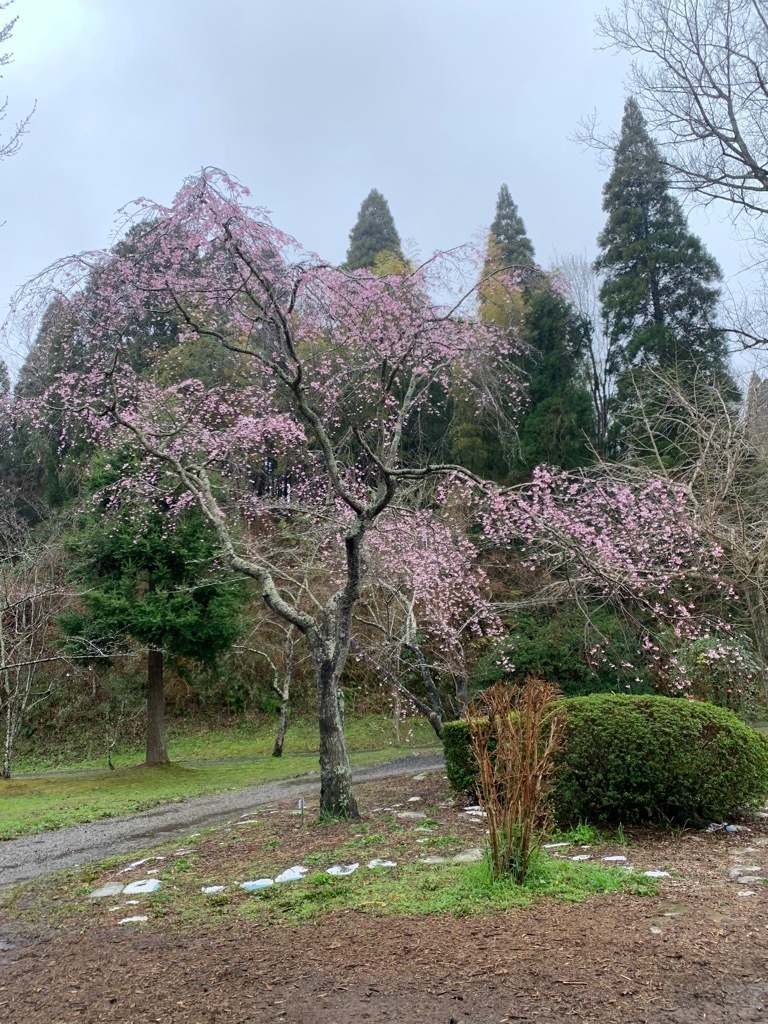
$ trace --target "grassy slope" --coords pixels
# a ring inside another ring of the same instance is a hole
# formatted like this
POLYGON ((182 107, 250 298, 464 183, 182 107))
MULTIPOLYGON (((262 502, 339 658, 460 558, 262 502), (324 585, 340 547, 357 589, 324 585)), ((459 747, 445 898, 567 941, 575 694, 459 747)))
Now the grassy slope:
MULTIPOLYGON (((276 727, 273 721, 255 722, 237 718, 231 726, 210 727, 196 723, 170 721, 167 728, 169 754, 173 762, 208 762, 271 756, 276 727)), ((346 729, 347 742, 351 751, 370 750, 393 746, 391 719, 385 715, 367 715, 348 718, 346 729)), ((41 756, 30 753, 14 758, 13 771, 15 776, 36 772, 66 771, 107 768, 105 755, 74 760, 65 755, 41 756)), ((302 718, 291 722, 285 739, 284 755, 315 753, 320 748, 316 718, 302 718)), ((434 732, 423 718, 411 718, 402 724, 401 731, 404 751, 414 746, 438 745, 434 732)), ((141 747, 127 747, 112 754, 115 767, 135 765, 145 758, 141 747)))
MULTIPOLYGON (((93 761, 70 765, 67 772, 52 776, 20 777, 0 782, 0 840, 107 817, 131 813, 153 806, 205 794, 246 787, 305 774, 317 769, 317 730, 308 723, 297 723, 285 754, 280 760, 268 756, 273 740, 272 727, 246 731, 220 729, 181 738, 170 743, 170 753, 175 763, 169 766, 148 768, 135 762, 141 758, 141 752, 133 752, 134 765, 123 764, 114 771, 94 770, 93 761), (195 765, 178 763, 193 760, 195 765)), ((349 738, 353 764, 360 765, 390 760, 413 749, 414 745, 398 748, 385 746, 386 721, 371 717, 350 722, 349 738)), ((419 728, 419 738, 430 738, 419 728)))

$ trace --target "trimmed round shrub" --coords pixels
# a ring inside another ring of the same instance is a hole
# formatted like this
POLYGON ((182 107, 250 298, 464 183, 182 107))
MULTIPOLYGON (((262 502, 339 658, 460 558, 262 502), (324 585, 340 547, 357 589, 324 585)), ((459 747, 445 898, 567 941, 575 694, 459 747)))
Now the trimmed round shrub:
MULTIPOLYGON (((565 699, 558 705, 568 717, 564 747, 557 757, 555 783, 551 798, 555 818, 564 825, 586 821, 594 824, 656 822, 682 824, 724 820, 762 803, 768 795, 768 740, 728 711, 710 704, 654 695, 595 694, 565 699)), ((446 772, 454 792, 477 797, 477 768, 470 749, 467 725, 463 721, 444 724, 446 772)))
POLYGON ((656 821, 683 824, 726 819, 763 801, 768 793, 768 741, 726 709, 678 698, 602 694, 566 700, 567 726, 565 747, 559 756, 553 802, 558 820, 563 823, 656 821))

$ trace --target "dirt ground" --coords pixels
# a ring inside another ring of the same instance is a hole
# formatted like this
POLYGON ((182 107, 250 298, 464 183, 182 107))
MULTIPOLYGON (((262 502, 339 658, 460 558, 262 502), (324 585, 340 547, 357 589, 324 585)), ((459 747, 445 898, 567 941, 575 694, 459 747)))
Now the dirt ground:
MULTIPOLYGON (((692 1022, 762 1022, 768 1020, 768 884, 739 882, 737 867, 768 869, 768 835, 762 821, 747 821, 750 830, 731 835, 690 830, 680 835, 633 833, 622 846, 614 838, 593 849, 591 856, 626 855, 636 869, 669 868, 656 896, 605 895, 574 906, 546 898, 525 909, 474 917, 389 917, 357 911, 331 913, 296 925, 247 921, 230 914, 194 927, 170 913, 137 926, 119 926, 103 900, 98 906, 72 891, 65 912, 45 921, 39 884, 26 915, 0 924, 0 1020, 22 1024, 146 1024, 253 1024, 272 1021, 290 1024, 351 1024, 365 1021, 410 1024, 506 1024, 515 1020, 555 1024, 568 1021, 633 1024, 688 1024, 692 1022)), ((272 810, 270 821, 206 833, 195 848, 197 870, 205 871, 206 857, 220 874, 276 852, 264 851, 265 835, 279 835, 282 864, 335 848, 354 826, 300 829, 291 804, 272 810)), ((477 842, 483 828, 451 805, 440 773, 418 782, 397 780, 360 787, 364 815, 380 827, 373 808, 382 803, 407 805, 412 792, 464 846, 477 842)), ((414 832, 391 837, 397 857, 418 854, 414 832)), ((123 868, 113 865, 90 884, 118 877, 123 868)))

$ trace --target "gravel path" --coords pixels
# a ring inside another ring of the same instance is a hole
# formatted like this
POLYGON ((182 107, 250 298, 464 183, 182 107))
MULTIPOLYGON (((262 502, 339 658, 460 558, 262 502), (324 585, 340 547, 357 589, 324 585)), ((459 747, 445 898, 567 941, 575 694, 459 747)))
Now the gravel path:
MULTIPOLYGON (((27 880, 115 855, 132 852, 238 816, 252 808, 286 800, 304 797, 309 808, 319 796, 319 777, 313 775, 229 792, 225 792, 165 805, 128 817, 111 818, 0 843, 0 886, 27 880)), ((442 768, 443 755, 415 753, 405 758, 359 769, 354 772, 355 781, 362 782, 442 768)))

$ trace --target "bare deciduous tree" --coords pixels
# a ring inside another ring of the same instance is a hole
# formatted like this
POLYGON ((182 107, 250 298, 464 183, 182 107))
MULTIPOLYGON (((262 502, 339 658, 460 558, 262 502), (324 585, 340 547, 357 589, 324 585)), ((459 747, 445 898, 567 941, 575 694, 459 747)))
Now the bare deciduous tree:
POLYGON ((740 209, 762 213, 768 210, 768 12, 762 0, 622 0, 616 10, 608 10, 598 21, 598 32, 612 45, 635 56, 627 85, 641 104, 651 131, 667 143, 664 154, 673 183, 705 201, 722 198, 740 209))
MULTIPOLYGON (((31 112, 19 120, 4 141, 0 141, 0 160, 13 156, 20 148, 23 136, 26 132, 35 108, 31 112)), ((17 18, 13 18, 0 27, 0 47, 7 43, 13 31, 17 18)), ((12 54, 3 51, 0 55, 0 68, 8 65, 13 59, 12 54)), ((6 118, 8 111, 8 100, 6 99, 0 106, 0 122, 6 118)), ((6 0, 0 4, 0 13, 11 6, 14 0, 6 0)))
POLYGON ((36 545, 30 538, 22 549, 16 536, 13 549, 0 558, 0 716, 3 732, 1 778, 10 778, 13 749, 25 719, 34 706, 51 694, 51 676, 41 676, 41 666, 60 660, 60 654, 51 646, 54 622, 66 599, 60 555, 52 545, 36 545))
POLYGON ((599 297, 601 277, 585 252, 561 255, 556 254, 555 262, 568 288, 568 297, 576 310, 589 324, 589 342, 587 347, 585 371, 590 391, 595 419, 595 445, 599 454, 606 455, 608 442, 610 400, 614 392, 617 367, 616 346, 605 329, 599 297))

